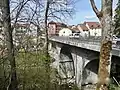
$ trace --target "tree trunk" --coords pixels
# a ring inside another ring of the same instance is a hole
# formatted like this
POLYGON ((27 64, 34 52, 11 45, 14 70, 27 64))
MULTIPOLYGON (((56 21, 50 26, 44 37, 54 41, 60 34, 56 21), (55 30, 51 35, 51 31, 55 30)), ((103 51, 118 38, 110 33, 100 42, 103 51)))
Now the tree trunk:
POLYGON ((99 66, 98 77, 97 90, 108 90, 109 80, 110 73, 111 57, 112 56, 111 52, 112 48, 112 36, 113 32, 112 27, 112 0, 102 0, 102 5, 101 12, 98 11, 95 5, 94 0, 90 0, 91 2, 92 7, 94 11, 99 19, 102 27, 102 40, 100 52, 100 59, 99 66))
POLYGON ((17 85, 17 80, 16 71, 16 67, 14 53, 13 40, 12 35, 11 22, 10 17, 10 13, 9 0, 2 0, 3 10, 2 9, 3 19, 3 26, 4 28, 3 29, 5 33, 6 44, 8 52, 7 55, 8 53, 8 59, 10 62, 11 69, 10 76, 10 82, 8 88, 8 90, 18 90, 17 85))
POLYGON ((47 80, 46 85, 46 90, 49 90, 50 88, 50 59, 49 61, 50 57, 49 59, 48 46, 49 42, 48 37, 48 28, 47 24, 48 18, 48 14, 50 2, 50 0, 47 0, 45 14, 45 30, 46 34, 45 37, 46 35, 45 40, 46 44, 45 48, 46 62, 46 76, 47 80))

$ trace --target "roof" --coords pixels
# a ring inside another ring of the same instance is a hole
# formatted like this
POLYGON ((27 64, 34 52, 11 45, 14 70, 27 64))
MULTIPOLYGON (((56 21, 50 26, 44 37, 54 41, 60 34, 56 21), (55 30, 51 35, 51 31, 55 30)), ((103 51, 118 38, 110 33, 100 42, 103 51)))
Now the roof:
POLYGON ((86 24, 77 24, 82 28, 80 29, 88 31, 88 28, 84 25, 86 24))
POLYGON ((50 21, 49 24, 56 24, 56 22, 52 21, 50 21))
POLYGON ((63 23, 59 22, 56 22, 52 21, 48 23, 51 24, 56 24, 58 28, 59 27, 67 27, 67 25, 63 23))
POLYGON ((72 31, 71 30, 70 28, 69 28, 63 28, 59 31, 68 30, 72 31))
POLYGON ((28 28, 30 25, 31 24, 20 24, 18 23, 14 26, 15 25, 12 25, 17 28, 22 27, 28 28))
POLYGON ((73 28, 71 27, 73 26, 68 26, 69 29, 73 28))
POLYGON ((67 25, 63 23, 57 22, 56 24, 58 25, 56 26, 67 27, 67 25))
POLYGON ((71 30, 75 32, 80 32, 80 31, 77 27, 76 25, 76 27, 72 27, 71 30))
POLYGON ((74 32, 79 32, 81 31, 77 28, 78 27, 74 25, 71 25, 67 27, 74 32))
POLYGON ((97 28, 101 28, 101 26, 99 22, 84 22, 84 24, 88 24, 88 25, 90 29, 97 28))

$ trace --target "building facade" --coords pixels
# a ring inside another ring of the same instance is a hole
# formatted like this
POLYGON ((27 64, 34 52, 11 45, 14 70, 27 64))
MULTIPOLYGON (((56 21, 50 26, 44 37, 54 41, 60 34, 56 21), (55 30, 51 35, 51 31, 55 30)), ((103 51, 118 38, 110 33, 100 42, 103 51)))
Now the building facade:
POLYGON ((66 24, 58 22, 56 22, 52 21, 48 23, 48 35, 59 35, 59 31, 63 28, 66 28, 68 26, 66 24))
POLYGON ((72 34, 72 30, 68 28, 64 28, 59 31, 59 36, 68 36, 72 34))
POLYGON ((89 35, 89 29, 84 25, 86 24, 78 24, 77 27, 80 31, 80 35, 84 37, 88 37, 89 35))
POLYGON ((99 22, 84 22, 85 26, 89 29, 89 32, 90 36, 101 36, 102 35, 102 31, 101 26, 99 22))

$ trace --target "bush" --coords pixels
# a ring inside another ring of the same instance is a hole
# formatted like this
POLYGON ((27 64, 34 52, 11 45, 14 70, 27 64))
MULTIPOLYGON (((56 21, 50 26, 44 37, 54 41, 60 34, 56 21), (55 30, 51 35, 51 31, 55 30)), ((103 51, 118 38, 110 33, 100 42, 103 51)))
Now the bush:
POLYGON ((110 84, 109 86, 109 90, 120 90, 120 86, 119 88, 118 86, 114 84, 110 84))

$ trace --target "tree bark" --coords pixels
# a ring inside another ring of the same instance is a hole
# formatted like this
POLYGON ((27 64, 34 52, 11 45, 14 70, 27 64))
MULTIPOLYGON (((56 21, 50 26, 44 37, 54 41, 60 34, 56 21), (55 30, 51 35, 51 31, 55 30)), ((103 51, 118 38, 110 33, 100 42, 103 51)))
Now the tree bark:
POLYGON ((13 42, 12 33, 11 24, 10 15, 10 11, 9 0, 2 0, 2 7, 3 5, 2 9, 3 7, 2 13, 3 17, 2 15, 3 19, 3 29, 5 33, 6 44, 8 52, 7 55, 8 53, 8 59, 10 62, 11 69, 10 76, 10 82, 8 88, 8 90, 18 90, 17 83, 16 68, 15 60, 14 53, 14 49, 13 42))
POLYGON ((45 51, 47 56, 48 54, 49 56, 48 49, 48 42, 49 44, 48 39, 48 28, 47 24, 48 16, 49 6, 49 2, 50 4, 49 0, 47 0, 46 6, 45 17, 45 26, 46 38, 45 37, 46 41, 46 51, 45 51))
POLYGON ((102 27, 102 39, 100 53, 100 59, 99 66, 98 77, 97 90, 108 90, 109 81, 110 71, 111 59, 112 53, 111 55, 112 45, 112 36, 113 32, 112 27, 112 2, 114 1, 110 0, 102 0, 102 4, 101 11, 96 11, 96 7, 94 1, 95 0, 90 0, 91 2, 92 7, 94 11, 99 19, 102 27))
POLYGON ((48 37, 48 27, 47 23, 48 19, 48 14, 50 2, 50 0, 47 0, 46 4, 45 15, 45 34, 46 32, 45 36, 45 40, 46 44, 45 48, 46 62, 46 76, 47 80, 46 85, 46 90, 49 90, 50 88, 50 62, 49 58, 50 60, 49 56, 48 47, 49 42, 48 37))

